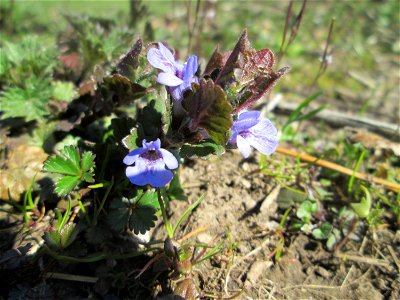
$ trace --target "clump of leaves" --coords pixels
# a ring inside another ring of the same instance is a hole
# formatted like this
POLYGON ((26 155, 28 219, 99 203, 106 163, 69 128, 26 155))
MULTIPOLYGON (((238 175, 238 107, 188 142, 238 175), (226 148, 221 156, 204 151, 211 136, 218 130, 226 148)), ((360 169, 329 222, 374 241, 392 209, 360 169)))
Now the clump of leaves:
POLYGON ((90 152, 86 151, 81 155, 76 147, 72 146, 65 146, 59 155, 54 157, 50 157, 44 162, 43 171, 56 174, 59 176, 55 184, 55 191, 60 197, 65 196, 78 186, 83 181, 91 183, 93 180, 95 166, 94 161, 95 156, 90 152))
MULTIPOLYGON (((177 149, 181 157, 195 157, 206 158, 212 155, 223 155, 229 137, 235 115, 240 111, 252 105, 273 87, 276 82, 287 72, 287 67, 276 72, 272 68, 274 61, 274 56, 268 48, 257 51, 250 46, 246 31, 244 31, 232 52, 222 53, 217 49, 210 59, 203 74, 199 76, 199 81, 193 82, 190 89, 186 90, 181 99, 182 109, 175 110, 179 105, 165 95, 165 88, 158 86, 155 90, 160 92, 152 92, 147 95, 149 101, 147 106, 139 112, 135 126, 124 140, 125 145, 129 140, 129 150, 139 146, 142 139, 153 140, 160 138, 162 144, 177 149), (146 112, 154 111, 151 115, 146 112)), ((129 54, 120 61, 126 70, 129 65, 136 66, 144 55, 140 55, 137 59, 129 62, 129 54)), ((152 73, 148 73, 153 82, 154 87, 156 87, 155 78, 152 73)), ((123 73, 121 69, 117 67, 117 72, 123 73)), ((137 78, 137 75, 130 78, 137 78)))
POLYGON ((71 210, 71 201, 70 198, 68 202, 68 206, 63 216, 57 209, 56 212, 57 218, 57 222, 55 228, 50 228, 50 230, 46 231, 43 237, 47 245, 55 250, 62 250, 66 248, 73 243, 76 238, 78 234, 78 230, 75 223, 67 223, 71 210))
POLYGON ((27 36, 19 43, 5 42, 5 45, 1 48, 2 58, 0 64, 0 75, 2 79, 7 84, 0 93, 0 109, 3 113, 3 118, 12 118, 19 117, 24 118, 27 122, 35 120, 43 121, 43 117, 50 114, 49 103, 51 100, 69 102, 75 97, 75 86, 71 83, 60 81, 51 81, 52 77, 58 64, 57 57, 58 53, 55 47, 45 47, 38 37, 34 36, 27 36))
POLYGON ((20 43, 5 42, 3 47, 1 48, 2 58, 0 62, 0 77, 9 84, 23 86, 25 81, 33 77, 40 79, 46 79, 51 76, 57 64, 57 58, 58 52, 55 47, 44 47, 42 41, 36 36, 29 35, 21 39, 20 43))
POLYGON ((111 19, 90 17, 86 15, 76 15, 68 14, 64 16, 73 29, 73 33, 63 37, 63 44, 68 47, 67 53, 78 53, 83 58, 84 70, 91 70, 97 63, 108 64, 113 61, 127 49, 131 43, 133 34, 127 27, 117 27, 115 21, 111 19))

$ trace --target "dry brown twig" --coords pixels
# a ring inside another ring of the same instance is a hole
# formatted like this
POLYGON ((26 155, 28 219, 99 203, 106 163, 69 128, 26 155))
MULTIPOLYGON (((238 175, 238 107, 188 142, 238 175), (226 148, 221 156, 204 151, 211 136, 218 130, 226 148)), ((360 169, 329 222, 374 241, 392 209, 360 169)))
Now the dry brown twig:
POLYGON ((295 150, 289 149, 279 146, 277 147, 277 153, 297 158, 301 160, 321 166, 325 168, 333 170, 350 176, 354 176, 355 178, 381 185, 395 192, 400 192, 400 184, 394 183, 384 179, 373 176, 368 174, 360 173, 342 166, 310 155, 305 153, 300 153, 295 150))

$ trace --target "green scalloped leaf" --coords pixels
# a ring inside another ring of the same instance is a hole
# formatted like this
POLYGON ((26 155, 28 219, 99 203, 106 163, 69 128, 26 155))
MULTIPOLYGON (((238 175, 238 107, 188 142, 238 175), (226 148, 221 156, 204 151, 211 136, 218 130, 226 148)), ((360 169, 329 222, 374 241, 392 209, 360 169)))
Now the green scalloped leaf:
POLYGON ((85 172, 87 172, 91 170, 94 166, 94 162, 95 156, 90 152, 85 151, 82 156, 81 161, 81 170, 85 172))
MULTIPOLYGON (((80 165, 80 157, 79 152, 77 148, 73 146, 67 146, 63 148, 62 154, 69 160, 70 160, 75 167, 80 165)), ((79 168, 76 169, 79 171, 79 168)))
POLYGON ((185 144, 181 147, 180 154, 181 157, 185 157, 193 159, 201 158, 202 159, 208 159, 211 155, 215 155, 219 156, 225 153, 225 148, 221 145, 216 144, 214 141, 210 140, 205 140, 197 144, 185 144))
POLYGON ((137 196, 130 200, 126 198, 116 199, 110 204, 110 212, 107 218, 107 220, 113 230, 120 231, 128 226, 130 230, 133 230, 135 234, 139 233, 143 234, 151 228, 155 226, 155 222, 157 218, 156 214, 159 208, 158 200, 156 191, 154 189, 143 194, 138 194, 137 196))
POLYGON ((129 224, 129 228, 134 231, 135 234, 143 234, 151 228, 155 226, 155 222, 157 218, 156 214, 157 210, 150 206, 145 205, 147 206, 140 206, 133 210, 133 211, 130 217, 129 224))
POLYGON ((148 191, 142 196, 140 197, 139 206, 148 206, 153 208, 157 210, 160 209, 159 203, 158 201, 158 197, 157 193, 155 189, 151 189, 153 190, 148 191))
POLYGON ((124 198, 122 199, 116 199, 112 201, 110 207, 110 211, 107 217, 107 221, 110 225, 112 229, 116 231, 120 231, 124 229, 127 224, 129 220, 129 207, 130 203, 128 199, 124 198))
POLYGON ((369 215, 371 210, 372 202, 370 193, 367 188, 362 185, 360 187, 363 191, 365 195, 366 196, 361 199, 360 203, 350 203, 351 206, 355 213, 361 218, 367 218, 369 215))
POLYGON ((312 232, 313 237, 320 240, 324 240, 329 238, 332 232, 333 228, 333 227, 330 223, 324 222, 326 223, 321 224, 319 228, 315 228, 312 232))
POLYGON ((55 185, 55 192, 60 196, 65 196, 77 186, 80 181, 80 178, 77 176, 64 176, 57 180, 57 181, 55 185))
POLYGON ((223 89, 219 86, 214 84, 212 80, 207 80, 202 79, 199 85, 193 84, 193 92, 189 91, 187 96, 183 101, 183 107, 187 110, 188 114, 191 119, 191 130, 194 132, 200 128, 204 128, 210 136, 217 144, 226 145, 229 131, 233 123, 231 115, 232 108, 223 89))
POLYGON ((130 134, 126 136, 122 139, 122 143, 130 152, 138 147, 138 139, 139 137, 137 128, 133 128, 130 130, 130 134))
POLYGON ((50 157, 44 162, 43 171, 46 172, 58 174, 59 176, 55 184, 55 192, 60 196, 65 196, 69 193, 79 184, 83 181, 89 182, 93 182, 94 156, 91 152, 83 152, 82 158, 78 150, 75 146, 65 146, 58 156, 50 157))
POLYGON ((146 88, 138 84, 131 82, 129 78, 119 74, 114 74, 104 78, 104 83, 102 92, 106 95, 111 98, 115 95, 115 99, 121 104, 124 104, 141 97, 146 94, 146 88))

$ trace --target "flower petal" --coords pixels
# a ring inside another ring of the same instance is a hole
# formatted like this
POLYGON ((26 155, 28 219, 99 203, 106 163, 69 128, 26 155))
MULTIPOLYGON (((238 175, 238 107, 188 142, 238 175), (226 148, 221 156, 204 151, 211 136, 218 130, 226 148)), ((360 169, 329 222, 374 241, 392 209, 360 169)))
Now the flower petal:
POLYGON ((164 160, 165 165, 170 169, 176 169, 178 166, 178 162, 174 155, 170 152, 166 150, 161 148, 159 151, 161 152, 164 160))
MULTIPOLYGON (((180 86, 176 86, 174 87, 169 87, 168 90, 174 100, 175 100, 174 105, 175 106, 181 99, 182 101, 183 94, 181 88, 180 90, 180 86)), ((179 102, 180 109, 184 110, 183 109, 182 105, 179 102)))
POLYGON ((236 131, 231 130, 231 137, 228 141, 228 143, 232 145, 236 145, 237 144, 237 140, 238 132, 236 131))
POLYGON ((260 117, 261 113, 260 111, 241 111, 238 116, 238 120, 253 119, 258 119, 260 117))
POLYGON ((142 148, 138 148, 131 151, 128 155, 127 154, 123 160, 123 163, 127 165, 133 165, 131 164, 135 163, 139 156, 141 154, 146 150, 142 148))
POLYGON ((278 145, 278 141, 276 137, 271 136, 256 136, 252 134, 249 134, 246 139, 250 145, 257 149, 257 150, 263 154, 268 155, 269 155, 276 151, 277 145, 278 145))
POLYGON ((172 55, 167 48, 168 53, 159 49, 153 48, 152 48, 148 51, 147 56, 147 58, 150 64, 154 67, 162 70, 166 72, 174 74, 176 69, 175 66, 175 61, 172 55))
POLYGON ((277 134, 277 130, 270 120, 266 118, 264 118, 260 120, 259 123, 250 129, 250 132, 254 133, 254 135, 262 135, 266 137, 269 137, 274 138, 277 134))
POLYGON ((241 131, 247 130, 253 127, 259 123, 259 120, 257 119, 247 118, 249 119, 245 119, 234 121, 232 128, 232 131, 240 132, 241 131))
POLYGON ((184 80, 186 81, 190 81, 195 74, 198 68, 197 57, 196 55, 191 55, 193 56, 190 56, 187 62, 184 66, 184 80))
POLYGON ((145 138, 143 141, 143 145, 144 151, 151 150, 159 150, 161 145, 161 142, 159 138, 158 138, 154 141, 147 142, 147 141, 145 138))
POLYGON ((234 121, 232 128, 232 132, 236 132, 238 133, 241 131, 247 130, 256 125, 259 123, 259 119, 260 113, 259 111, 243 111, 238 115, 238 119, 234 121))
POLYGON ((237 146, 239 150, 245 158, 248 158, 250 156, 251 152, 251 148, 248 142, 242 136, 238 135, 237 138, 237 146))
POLYGON ((160 53, 161 53, 163 57, 167 59, 167 60, 171 62, 175 62, 175 59, 173 55, 169 49, 160 42, 158 44, 160 53))
POLYGON ((162 187, 164 186, 171 181, 174 175, 170 170, 164 169, 157 169, 149 171, 146 175, 146 179, 147 178, 149 184, 154 187, 162 187))
POLYGON ((134 167, 127 167, 126 170, 126 175, 129 179, 131 183, 141 186, 148 184, 148 178, 146 169, 144 169, 144 170, 137 166, 132 166, 134 167))
POLYGON ((165 169, 165 165, 162 159, 159 160, 152 164, 149 164, 147 160, 140 157, 137 161, 135 166, 131 167, 127 167, 126 172, 126 176, 129 178, 130 182, 136 185, 143 186, 149 184, 154 187, 160 187, 164 186, 171 181, 174 175, 171 171, 165 169))
POLYGON ((159 138, 157 138, 153 143, 155 147, 156 150, 159 150, 161 146, 161 142, 159 138))
POLYGON ((183 83, 183 80, 179 78, 172 73, 166 72, 158 74, 157 82, 164 85, 174 87, 179 85, 183 83))

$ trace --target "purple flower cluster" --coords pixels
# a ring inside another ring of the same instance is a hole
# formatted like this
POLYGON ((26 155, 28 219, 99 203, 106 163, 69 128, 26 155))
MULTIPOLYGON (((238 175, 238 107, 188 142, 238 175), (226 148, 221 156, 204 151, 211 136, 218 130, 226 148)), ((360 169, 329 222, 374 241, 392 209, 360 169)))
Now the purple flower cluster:
POLYGON ((148 142, 144 139, 142 145, 143 147, 135 149, 125 156, 123 163, 127 165, 131 165, 134 164, 134 166, 127 167, 126 171, 126 175, 129 179, 131 183, 141 186, 148 184, 154 187, 162 187, 171 181, 174 175, 169 169, 176 169, 178 166, 178 162, 174 155, 161 147, 161 143, 158 138, 156 141, 148 142))
POLYGON ((253 147, 263 154, 268 155, 272 154, 276 149, 278 144, 277 133, 276 129, 269 119, 265 118, 261 118, 261 113, 258 111, 243 111, 239 113, 238 118, 233 124, 231 130, 232 136, 228 143, 237 146, 242 155, 246 158, 251 154, 251 146, 253 147))
POLYGON ((169 92, 172 96, 174 100, 180 102, 182 99, 184 91, 191 89, 191 85, 193 82, 198 83, 198 80, 195 74, 198 68, 197 56, 193 55, 189 57, 187 62, 183 65, 175 61, 174 57, 170 50, 161 43, 158 43, 158 48, 152 48, 148 51, 147 58, 150 64, 154 67, 162 70, 163 72, 158 74, 157 80, 159 83, 167 86, 169 92))
MULTIPOLYGON (((148 184, 154 187, 162 187, 171 181, 174 175, 172 170, 178 168, 178 162, 174 155, 161 147, 161 141, 159 139, 149 142, 143 140, 142 147, 136 149, 132 151, 124 158, 123 162, 128 166, 126 170, 126 175, 132 183, 141 186, 148 184)), ((191 89, 192 82, 198 83, 198 79, 195 75, 198 68, 197 57, 193 55, 189 57, 187 62, 183 65, 176 62, 172 53, 162 43, 158 43, 158 48, 151 48, 148 52, 147 57, 150 64, 154 67, 164 71, 158 74, 157 82, 166 86, 174 101, 174 108, 175 112, 179 113, 183 111, 181 104, 183 94, 187 89, 191 89)), ((260 111, 241 111, 231 127, 231 137, 228 143, 236 146, 245 158, 249 157, 253 147, 263 154, 268 155, 272 154, 276 149, 278 144, 277 133, 276 129, 269 119, 261 117, 260 111)))

